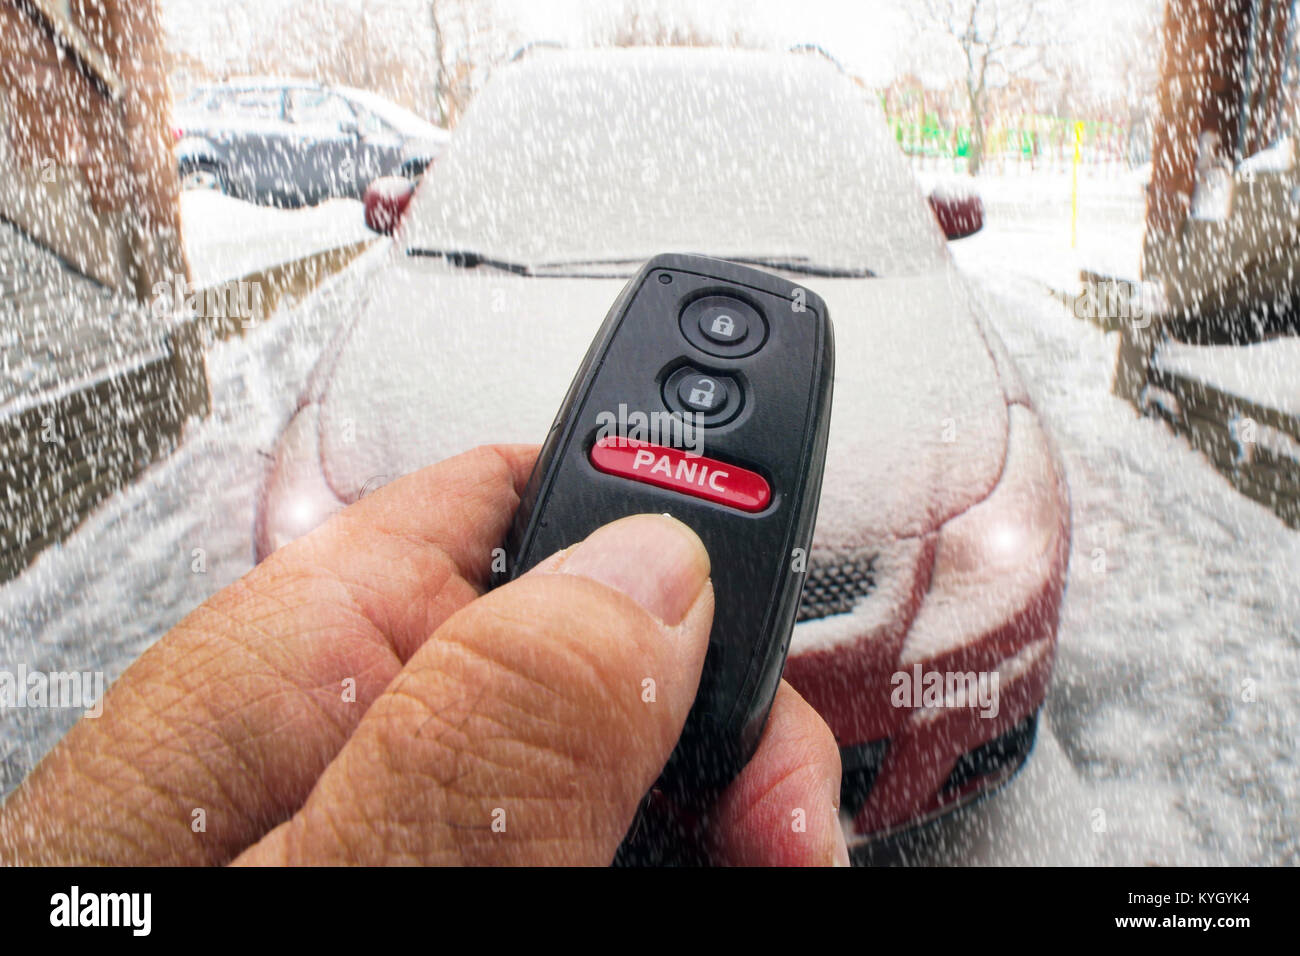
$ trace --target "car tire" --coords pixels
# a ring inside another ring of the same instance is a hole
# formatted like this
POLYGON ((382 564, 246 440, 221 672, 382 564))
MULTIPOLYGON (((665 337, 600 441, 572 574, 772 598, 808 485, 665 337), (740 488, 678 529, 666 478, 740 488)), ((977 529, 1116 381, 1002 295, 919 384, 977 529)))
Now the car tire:
POLYGON ((401 165, 397 175, 417 182, 431 164, 428 160, 416 160, 409 160, 401 165))
POLYGON ((182 191, 207 189, 229 195, 229 182, 224 171, 218 164, 205 161, 181 162, 178 172, 182 191))

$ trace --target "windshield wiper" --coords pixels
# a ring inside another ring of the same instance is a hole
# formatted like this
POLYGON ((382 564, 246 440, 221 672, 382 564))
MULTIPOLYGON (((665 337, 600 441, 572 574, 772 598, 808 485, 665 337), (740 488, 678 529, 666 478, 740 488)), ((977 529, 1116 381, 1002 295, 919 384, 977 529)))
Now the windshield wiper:
POLYGON ((407 248, 407 254, 412 256, 441 258, 451 265, 462 268, 475 268, 479 266, 485 266, 525 276, 533 275, 532 269, 524 264, 489 257, 477 252, 466 250, 438 250, 418 248, 407 248))
POLYGON ((456 267, 469 269, 483 266, 526 277, 567 278, 628 278, 628 271, 611 271, 599 272, 586 271, 595 266, 613 266, 623 264, 638 265, 645 260, 639 259, 599 260, 544 263, 532 265, 491 257, 477 252, 465 250, 438 250, 419 248, 407 248, 407 254, 413 256, 439 258, 456 267))
MULTIPOLYGON (((523 276, 546 276, 557 277, 557 270, 628 265, 637 265, 646 260, 639 258, 624 258, 581 260, 543 263, 531 265, 495 258, 471 250, 438 250, 409 247, 406 254, 414 256, 441 258, 449 264, 461 268, 473 268, 484 266, 523 276)), ((719 256, 727 261, 793 273, 829 278, 873 278, 878 275, 872 270, 861 267, 843 267, 818 264, 805 256, 719 256)), ((604 277, 581 272, 584 277, 600 278, 604 277)))
MULTIPOLYGON (((878 276, 873 270, 863 267, 846 267, 825 265, 814 262, 810 257, 798 255, 783 256, 733 255, 718 255, 717 258, 736 263, 800 274, 831 278, 873 278, 878 276)), ((637 258, 617 258, 613 259, 599 259, 543 264, 529 269, 530 274, 536 274, 543 270, 565 268, 640 264, 646 260, 637 258)))
POLYGON ((863 267, 848 267, 824 265, 813 262, 807 257, 800 256, 786 257, 746 257, 727 257, 729 261, 798 274, 804 274, 827 278, 874 278, 878 276, 873 270, 863 267))

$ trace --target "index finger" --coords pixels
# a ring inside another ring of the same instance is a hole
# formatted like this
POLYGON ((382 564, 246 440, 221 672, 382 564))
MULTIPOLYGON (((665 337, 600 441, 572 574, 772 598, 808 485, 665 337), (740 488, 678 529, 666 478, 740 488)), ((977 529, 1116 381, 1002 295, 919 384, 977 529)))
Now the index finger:
POLYGON ((714 862, 726 865, 797 866, 812 865, 849 866, 849 852, 838 816, 841 775, 840 753, 831 731, 814 709, 783 679, 776 696, 756 754, 722 795, 715 810, 713 837, 714 862))
POLYGON ((366 710, 434 629, 486 588, 493 552, 504 537, 537 452, 531 445, 476 449, 397 480, 336 515, 313 533, 283 548, 235 584, 211 597, 140 658, 110 689, 100 718, 81 720, 0 809, 0 862, 183 864, 225 862, 298 810, 324 768, 344 745, 366 710))

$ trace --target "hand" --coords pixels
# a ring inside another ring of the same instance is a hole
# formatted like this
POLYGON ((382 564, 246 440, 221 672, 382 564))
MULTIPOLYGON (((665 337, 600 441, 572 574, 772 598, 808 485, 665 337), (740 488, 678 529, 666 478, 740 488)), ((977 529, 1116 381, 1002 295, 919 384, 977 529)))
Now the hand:
MULTIPOLYGON (((80 720, 0 809, 0 864, 608 864, 680 734, 701 674, 714 605, 707 553, 695 533, 671 518, 641 515, 610 524, 506 586, 485 594, 494 550, 502 541, 536 454, 535 447, 481 448, 400 479, 351 506, 201 605, 128 669, 107 694, 101 718, 80 720)), ((757 755, 719 800, 708 837, 712 859, 720 863, 799 864, 848 863, 838 818, 839 754, 827 726, 790 687, 781 686, 757 755)))

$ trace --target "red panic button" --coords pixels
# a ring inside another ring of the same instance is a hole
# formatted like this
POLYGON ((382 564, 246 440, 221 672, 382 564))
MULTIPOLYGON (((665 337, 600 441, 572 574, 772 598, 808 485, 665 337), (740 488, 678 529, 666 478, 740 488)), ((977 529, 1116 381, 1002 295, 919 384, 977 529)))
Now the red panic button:
POLYGON ((769 505, 771 493, 768 483, 755 472, 707 457, 690 455, 680 450, 630 439, 601 438, 592 447, 590 457, 593 466, 602 472, 639 481, 748 512, 759 512, 769 505))

